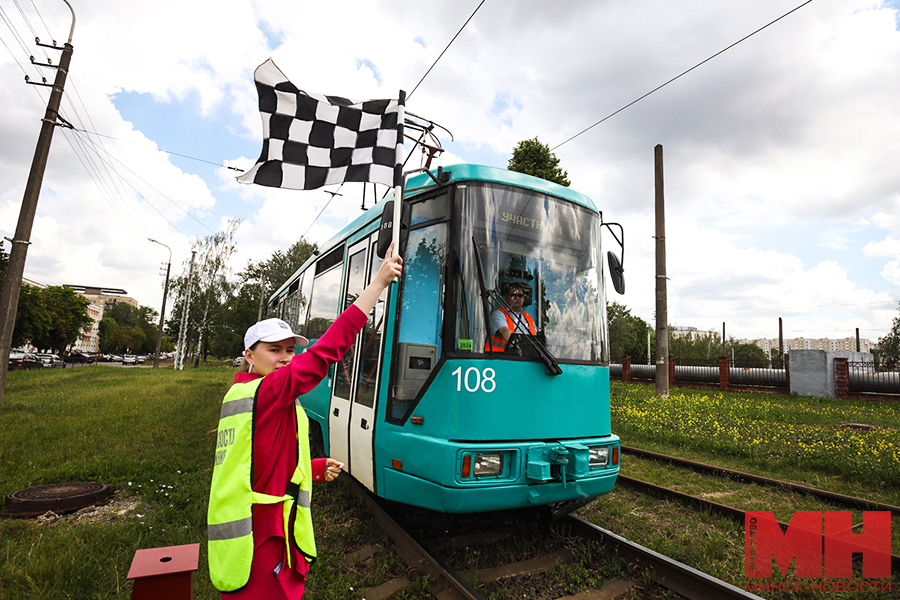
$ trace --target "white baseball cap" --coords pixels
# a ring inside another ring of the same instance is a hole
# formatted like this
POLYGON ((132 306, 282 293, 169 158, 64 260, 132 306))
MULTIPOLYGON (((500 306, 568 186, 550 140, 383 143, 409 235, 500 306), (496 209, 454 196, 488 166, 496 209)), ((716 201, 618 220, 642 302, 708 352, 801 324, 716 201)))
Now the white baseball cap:
POLYGON ((275 318, 271 318, 259 322, 249 328, 244 337, 245 349, 248 349, 256 343, 260 341, 267 342, 273 342, 285 340, 289 338, 293 338, 296 345, 304 346, 308 345, 308 341, 305 337, 295 334, 287 323, 280 319, 275 318))

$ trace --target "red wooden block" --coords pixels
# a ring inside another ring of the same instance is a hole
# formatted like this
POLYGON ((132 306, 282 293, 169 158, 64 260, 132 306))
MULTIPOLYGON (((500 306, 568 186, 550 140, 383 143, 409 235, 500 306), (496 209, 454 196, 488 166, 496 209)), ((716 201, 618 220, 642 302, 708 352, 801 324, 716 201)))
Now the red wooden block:
POLYGON ((193 572, 197 570, 199 561, 199 543, 159 548, 141 549, 136 552, 127 577, 134 580, 131 600, 156 600, 164 598, 168 600, 192 600, 193 572))

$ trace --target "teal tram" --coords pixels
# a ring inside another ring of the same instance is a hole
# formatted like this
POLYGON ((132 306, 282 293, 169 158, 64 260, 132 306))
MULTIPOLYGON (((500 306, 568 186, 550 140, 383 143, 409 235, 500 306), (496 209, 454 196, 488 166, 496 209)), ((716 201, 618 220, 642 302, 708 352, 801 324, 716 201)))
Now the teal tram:
MULTIPOLYGON (((319 386, 300 400, 310 419, 310 429, 330 456, 345 463, 345 470, 379 497, 446 513, 467 513, 545 505, 560 507, 579 503, 612 490, 619 468, 619 438, 611 432, 608 335, 606 324, 604 268, 601 258, 601 228, 607 225, 624 252, 623 241, 588 197, 554 183, 503 169, 463 164, 408 177, 404 192, 407 242, 403 277, 384 292, 355 345, 319 386), (490 315, 503 301, 500 291, 514 281, 526 289, 524 309, 533 318, 536 334, 514 334, 502 353, 488 344, 490 315)), ((331 239, 269 298, 266 317, 280 317, 314 344, 342 310, 348 307, 378 269, 382 212, 390 219, 389 195, 331 239)), ((610 276, 619 292, 623 291, 621 260, 609 251, 610 276)))

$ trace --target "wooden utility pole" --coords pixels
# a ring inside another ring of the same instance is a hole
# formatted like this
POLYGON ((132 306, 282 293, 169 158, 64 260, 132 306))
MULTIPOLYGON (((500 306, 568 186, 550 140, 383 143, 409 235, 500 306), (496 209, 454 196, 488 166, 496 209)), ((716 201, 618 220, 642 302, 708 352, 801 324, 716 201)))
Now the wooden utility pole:
MULTIPOLYGON (((11 243, 7 270, 0 295, 0 405, 3 400, 13 333, 15 325, 18 303, 28 248, 44 173, 46 168, 54 129, 56 125, 64 87, 73 51, 71 44, 75 21, 74 11, 68 1, 64 0, 72 13, 72 25, 70 29, 68 41, 64 44, 53 85, 33 82, 37 85, 46 85, 52 89, 42 124, 24 194, 14 239, 8 239, 11 243)), ((48 46, 37 41, 38 45, 48 48, 60 50, 56 45, 48 46)))
POLYGON ((667 397, 669 393, 668 354, 667 291, 665 233, 664 187, 663 166, 663 146, 658 144, 655 148, 655 199, 656 253, 656 391, 657 396, 667 397))

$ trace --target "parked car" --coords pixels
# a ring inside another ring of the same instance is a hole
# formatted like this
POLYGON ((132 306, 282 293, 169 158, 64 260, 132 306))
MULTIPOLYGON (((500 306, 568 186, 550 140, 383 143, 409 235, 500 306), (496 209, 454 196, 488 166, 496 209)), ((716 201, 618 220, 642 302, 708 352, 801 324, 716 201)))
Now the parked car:
POLYGON ((93 363, 95 360, 94 356, 90 354, 74 352, 69 354, 64 358, 64 362, 69 363, 76 364, 80 363, 89 364, 93 363))
POLYGON ((244 357, 242 356, 237 356, 233 361, 233 366, 236 367, 240 367, 243 365, 244 357))
POLYGON ((36 353, 35 355, 42 361, 45 367, 49 368, 60 367, 64 367, 65 365, 64 361, 60 359, 58 355, 46 353, 36 353))
POLYGON ((149 357, 145 355, 137 355, 136 358, 137 364, 143 364, 149 357))
POLYGON ((137 363, 137 359, 135 355, 124 355, 122 359, 122 362, 123 366, 126 365, 136 365, 137 363))
POLYGON ((22 370, 41 369, 44 365, 40 358, 34 355, 20 352, 11 352, 10 354, 8 370, 22 370))

